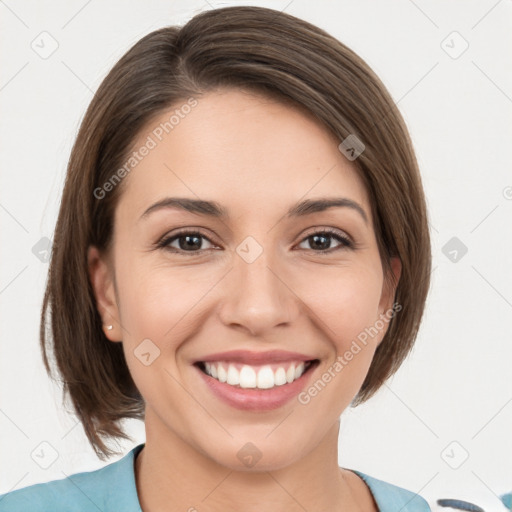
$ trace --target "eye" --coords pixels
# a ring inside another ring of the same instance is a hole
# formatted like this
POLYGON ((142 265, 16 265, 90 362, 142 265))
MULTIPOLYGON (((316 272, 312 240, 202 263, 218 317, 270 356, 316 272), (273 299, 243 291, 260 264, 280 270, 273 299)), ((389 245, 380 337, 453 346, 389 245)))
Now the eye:
POLYGON ((325 229, 311 233, 300 243, 309 242, 311 247, 316 248, 315 252, 322 254, 323 253, 327 253, 346 248, 353 248, 354 245, 349 238, 340 231, 329 228, 325 228, 325 229), (339 245, 334 248, 330 247, 332 239, 338 240, 339 245))
MULTIPOLYGON (((168 237, 165 237, 156 244, 157 248, 162 248, 172 253, 185 256, 190 256, 204 252, 214 250, 215 245, 211 242, 209 238, 199 231, 183 230, 168 237), (202 247, 204 239, 214 247, 206 248, 202 247)), ((305 242, 309 242, 313 252, 323 254, 346 248, 354 248, 354 244, 343 232, 330 228, 325 228, 310 234, 302 240, 301 245, 305 242), (330 247, 333 238, 339 243, 334 248, 330 247)))
POLYGON ((166 249, 173 253, 184 255, 184 253, 199 253, 207 250, 211 250, 213 248, 208 248, 206 249, 202 248, 202 240, 206 240, 212 245, 212 243, 205 235, 198 231, 189 231, 183 230, 169 237, 164 237, 161 241, 157 243, 157 247, 166 249), (176 241, 177 245, 173 245, 176 241))

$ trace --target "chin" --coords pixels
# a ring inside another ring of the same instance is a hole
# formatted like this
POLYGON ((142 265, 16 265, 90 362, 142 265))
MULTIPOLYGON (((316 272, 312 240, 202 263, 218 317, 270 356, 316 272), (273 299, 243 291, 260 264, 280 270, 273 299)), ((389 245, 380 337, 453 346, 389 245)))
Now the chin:
MULTIPOLYGON (((231 440, 229 446, 216 444, 214 452, 211 450, 207 451, 207 455, 218 464, 238 472, 248 472, 255 473, 279 470, 291 465, 304 456, 304 443, 298 441, 296 442, 289 439, 289 443, 282 442, 278 436, 271 441, 263 436, 261 438, 253 437, 253 441, 239 441, 244 438, 238 437, 231 440), (296 449, 300 445, 302 449, 299 453, 296 449)), ((269 435, 267 430, 265 435, 269 435)))

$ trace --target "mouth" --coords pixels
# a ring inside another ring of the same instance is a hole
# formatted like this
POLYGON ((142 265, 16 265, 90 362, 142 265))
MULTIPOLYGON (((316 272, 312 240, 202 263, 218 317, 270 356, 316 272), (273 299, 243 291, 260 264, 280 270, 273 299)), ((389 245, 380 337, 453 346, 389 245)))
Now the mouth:
POLYGON ((288 361, 288 362, 253 365, 227 361, 200 361, 195 363, 195 366, 201 370, 204 374, 220 382, 239 389, 258 389, 262 390, 271 389, 293 383, 299 379, 320 361, 317 359, 303 361, 288 361))
POLYGON ((282 407, 300 393, 305 387, 313 374, 314 370, 320 363, 320 359, 312 359, 300 355, 292 357, 289 355, 273 353, 270 357, 264 354, 244 354, 232 352, 229 358, 226 353, 208 357, 207 360, 197 361, 192 364, 197 370, 197 374, 205 385, 206 392, 211 396, 230 406, 244 411, 261 412, 273 410, 282 407))

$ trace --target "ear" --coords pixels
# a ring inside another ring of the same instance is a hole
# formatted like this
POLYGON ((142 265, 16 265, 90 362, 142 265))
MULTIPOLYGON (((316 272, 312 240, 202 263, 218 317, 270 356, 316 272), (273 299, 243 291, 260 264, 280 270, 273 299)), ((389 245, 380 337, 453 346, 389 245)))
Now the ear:
POLYGON ((96 299, 98 311, 102 319, 104 334, 110 341, 117 342, 122 340, 118 306, 116 297, 114 281, 113 270, 106 258, 102 256, 99 250, 94 246, 89 246, 88 251, 88 270, 91 283, 96 299), (108 328, 111 324, 112 328, 108 328))
MULTIPOLYGON (((391 257, 390 262, 391 276, 385 276, 382 290, 381 299, 379 303, 379 315, 389 319, 385 323, 385 327, 382 332, 379 339, 378 344, 381 342, 389 326, 389 321, 395 313, 395 308, 393 306, 397 287, 401 274, 402 267, 400 259, 397 257, 391 257)), ((396 311, 400 311, 401 306, 397 308, 396 311)))
POLYGON ((384 313, 392 307, 397 287, 401 274, 402 265, 400 259, 397 257, 392 257, 390 260, 391 276, 385 276, 383 286, 380 303, 379 304, 379 313, 384 313))

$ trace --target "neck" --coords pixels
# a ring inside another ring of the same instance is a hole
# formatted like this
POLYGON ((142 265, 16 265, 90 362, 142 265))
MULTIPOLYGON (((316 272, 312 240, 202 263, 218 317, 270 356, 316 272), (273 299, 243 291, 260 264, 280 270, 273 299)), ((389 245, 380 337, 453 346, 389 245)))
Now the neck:
POLYGON ((345 477, 346 472, 338 467, 338 442, 339 422, 335 423, 317 447, 304 457, 283 468, 267 471, 248 470, 244 471, 235 470, 219 464, 211 458, 198 451, 163 425, 148 408, 146 412, 146 444, 135 460, 135 476, 140 504, 144 512, 182 511, 221 512, 240 510, 247 512, 260 512, 264 510, 275 512, 303 512, 307 510, 359 510, 351 485, 345 477))

